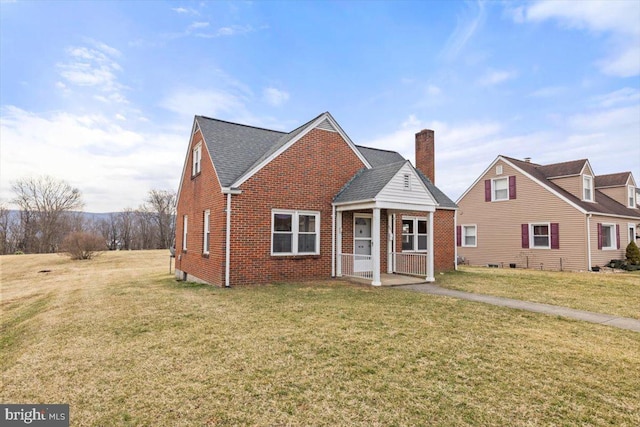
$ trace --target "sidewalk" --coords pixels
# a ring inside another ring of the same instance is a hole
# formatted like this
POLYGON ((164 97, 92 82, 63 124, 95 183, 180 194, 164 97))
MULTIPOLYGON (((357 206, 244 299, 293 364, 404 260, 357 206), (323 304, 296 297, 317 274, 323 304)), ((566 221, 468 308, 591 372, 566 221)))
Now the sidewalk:
POLYGON ((408 289, 429 294, 445 296, 490 304, 494 305, 564 317, 600 324, 607 325, 619 328, 640 332, 640 320, 592 312, 573 309, 565 307, 506 298, 447 289, 431 284, 424 284, 417 284, 398 286, 396 287, 400 289, 408 289))

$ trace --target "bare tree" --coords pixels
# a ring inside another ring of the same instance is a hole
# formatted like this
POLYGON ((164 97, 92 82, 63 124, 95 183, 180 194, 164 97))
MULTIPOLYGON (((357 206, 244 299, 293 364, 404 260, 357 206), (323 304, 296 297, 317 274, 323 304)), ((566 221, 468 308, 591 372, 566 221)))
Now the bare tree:
POLYGON ((105 218, 101 219, 97 222, 96 227, 100 234, 103 238, 109 250, 115 250, 120 248, 120 236, 121 232, 119 229, 118 218, 118 214, 111 213, 105 218))
POLYGON ((15 252, 13 245, 11 233, 12 223, 11 213, 6 207, 4 203, 0 203, 0 254, 7 254, 15 252))
POLYGON ((122 249, 127 250, 133 249, 132 245, 134 237, 134 230, 135 212, 130 208, 128 208, 118 214, 117 221, 117 227, 119 231, 122 249))
POLYGON ((147 199, 143 209, 152 214, 152 218, 157 228, 157 248, 168 248, 172 246, 174 235, 174 220, 176 200, 176 195, 175 191, 161 190, 154 189, 149 191, 147 199))
POLYGON ((55 252, 64 236, 66 213, 83 207, 81 192, 64 181, 48 176, 34 178, 25 178, 16 181, 11 185, 16 197, 13 201, 21 209, 21 222, 23 226, 23 237, 22 242, 25 252, 55 252))

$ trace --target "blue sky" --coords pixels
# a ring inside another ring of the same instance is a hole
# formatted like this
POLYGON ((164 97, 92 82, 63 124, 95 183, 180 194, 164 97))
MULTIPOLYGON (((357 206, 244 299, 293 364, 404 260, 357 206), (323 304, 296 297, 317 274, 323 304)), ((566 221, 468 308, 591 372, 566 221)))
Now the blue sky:
POLYGON ((9 185, 17 178, 46 174, 63 179, 82 190, 88 212, 106 212, 138 207, 150 189, 177 189, 194 114, 287 131, 328 110, 356 144, 395 150, 413 161, 414 134, 427 127, 436 130, 436 184, 455 201, 499 153, 546 164, 588 157, 596 175, 631 170, 640 185, 640 1, 465 2, 447 1, 224 2, 86 1, 0 1, 0 201, 7 203, 14 197, 9 185))

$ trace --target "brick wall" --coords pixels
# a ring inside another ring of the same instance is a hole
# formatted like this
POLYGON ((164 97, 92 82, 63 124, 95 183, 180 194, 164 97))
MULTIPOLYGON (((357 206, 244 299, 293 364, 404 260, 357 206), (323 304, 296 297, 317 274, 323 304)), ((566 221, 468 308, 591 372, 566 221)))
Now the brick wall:
POLYGON ((225 211, 226 205, 226 196, 222 194, 216 173, 199 130, 193 136, 189 147, 187 163, 182 180, 182 185, 177 205, 176 228, 176 258, 175 263, 176 269, 188 275, 189 280, 199 280, 216 285, 224 285, 225 239, 226 217, 225 211), (210 209, 210 248, 209 255, 203 255, 204 210, 210 209), (202 141, 202 150, 201 173, 192 178, 192 152, 196 145, 202 141), (187 236, 187 251, 183 251, 183 215, 188 215, 187 236))
POLYGON ((317 278, 329 278, 331 274, 332 199, 344 185, 364 165, 338 133, 314 129, 240 186, 242 194, 232 196, 232 236, 231 285, 256 284, 317 278), (271 256, 272 209, 320 211, 320 255, 306 256, 271 256))

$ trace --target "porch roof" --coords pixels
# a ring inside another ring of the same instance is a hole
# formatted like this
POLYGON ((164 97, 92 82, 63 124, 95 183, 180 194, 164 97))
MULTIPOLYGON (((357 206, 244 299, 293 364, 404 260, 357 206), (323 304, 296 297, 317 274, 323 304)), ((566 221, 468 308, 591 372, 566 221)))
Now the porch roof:
POLYGON ((391 180, 407 161, 403 161, 397 162, 369 169, 361 169, 343 188, 334 199, 334 204, 341 204, 358 201, 370 200, 374 199, 387 184, 391 180))

